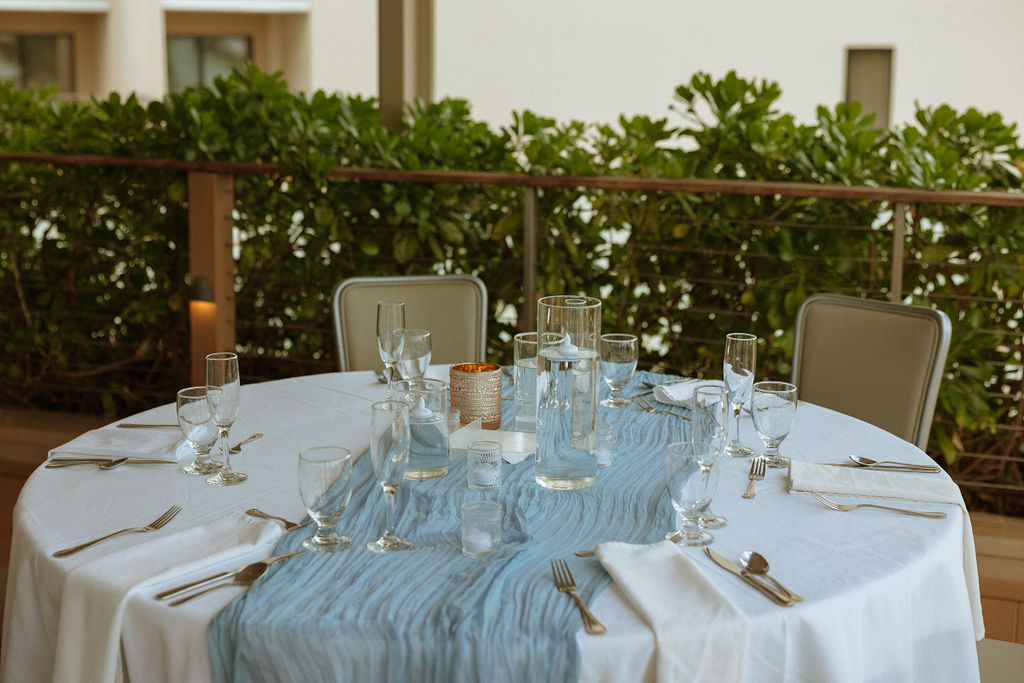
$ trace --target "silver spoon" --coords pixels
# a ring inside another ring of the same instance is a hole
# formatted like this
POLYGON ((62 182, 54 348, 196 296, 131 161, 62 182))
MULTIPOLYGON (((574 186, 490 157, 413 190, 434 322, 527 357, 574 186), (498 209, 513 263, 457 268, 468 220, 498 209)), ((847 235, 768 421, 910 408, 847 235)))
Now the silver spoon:
POLYGON ((243 445, 261 438, 263 437, 263 433, 257 433, 250 436, 229 448, 229 453, 236 454, 240 452, 243 445))
POLYGON ((46 464, 45 468, 58 468, 89 464, 95 464, 101 469, 112 469, 126 462, 130 458, 126 457, 118 457, 105 460, 80 460, 52 461, 46 464))
POLYGON ((168 603, 171 606, 177 606, 215 589, 227 586, 249 586, 266 573, 269 568, 269 564, 265 561, 260 561, 249 565, 244 568, 229 581, 212 586, 196 592, 168 603))
POLYGON ((851 455, 848 456, 851 461, 858 465, 865 467, 888 466, 886 465, 898 466, 904 468, 915 469, 925 471, 938 471, 940 468, 936 465, 922 465, 911 463, 907 463, 896 461, 878 461, 860 456, 851 455))
POLYGON ((740 563, 749 573, 766 577, 781 592, 787 596, 794 602, 799 602, 804 599, 788 589, 776 580, 768 573, 770 568, 767 559, 755 551, 744 551, 740 557, 740 563))

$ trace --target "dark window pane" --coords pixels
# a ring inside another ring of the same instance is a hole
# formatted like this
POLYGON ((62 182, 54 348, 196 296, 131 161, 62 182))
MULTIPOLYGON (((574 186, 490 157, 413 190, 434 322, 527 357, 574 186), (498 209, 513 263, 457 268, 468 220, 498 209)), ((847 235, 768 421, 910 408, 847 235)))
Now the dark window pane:
POLYGON ((863 114, 872 113, 876 114, 875 125, 883 130, 889 126, 893 52, 892 49, 851 49, 847 53, 847 81, 846 102, 861 102, 863 114))
POLYGON ((24 34, 0 33, 0 79, 11 81, 20 87, 32 87, 56 85, 60 92, 70 92, 74 91, 72 36, 61 34, 24 34))
POLYGON ((173 92, 179 92, 190 86, 197 86, 200 82, 200 52, 197 38, 190 36, 169 36, 167 41, 169 89, 173 92))
POLYGON ((22 71, 18 54, 18 40, 16 35, 12 34, 4 34, 0 33, 0 80, 10 81, 20 85, 22 71))
POLYGON ((241 69, 251 57, 250 39, 246 36, 168 36, 168 56, 169 86, 172 91, 180 91, 187 87, 212 86, 216 77, 229 75, 232 69, 241 69))
POLYGON ((234 68, 242 68, 249 57, 249 38, 241 36, 221 36, 203 38, 203 69, 202 78, 203 85, 212 86, 215 77, 229 75, 234 68))

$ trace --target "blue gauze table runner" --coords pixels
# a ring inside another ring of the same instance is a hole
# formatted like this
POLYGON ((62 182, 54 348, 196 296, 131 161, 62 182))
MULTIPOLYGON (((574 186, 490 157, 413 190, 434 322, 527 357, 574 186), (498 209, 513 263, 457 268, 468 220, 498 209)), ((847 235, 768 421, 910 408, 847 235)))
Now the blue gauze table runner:
MULTIPOLYGON (((622 409, 599 408, 599 419, 615 425, 615 451, 610 468, 599 470, 596 484, 580 491, 562 492, 545 489, 535 482, 533 456, 516 465, 505 464, 502 488, 494 493, 468 490, 465 457, 455 457, 445 478, 402 482, 396 511, 397 533, 415 543, 411 551, 381 555, 365 550, 365 544, 381 534, 385 505, 368 456, 359 458, 355 471, 355 492, 336 527, 354 540, 351 549, 338 553, 304 553, 279 564, 213 619, 208 635, 214 681, 435 681, 439 683, 485 681, 577 681, 580 661, 574 634, 582 627, 579 612, 570 596, 555 591, 549 560, 567 558, 582 595, 589 604, 610 580, 596 558, 573 558, 573 551, 616 539, 640 544, 658 541, 675 526, 675 515, 663 484, 662 459, 666 444, 686 438, 689 423, 675 416, 649 414, 634 406, 622 409), (483 497, 500 499, 506 512, 501 550, 480 560, 462 556, 458 508, 464 500, 483 497)), ((298 550, 313 529, 305 527, 284 535, 274 554, 298 550)), ((626 394, 642 392, 640 381, 663 381, 663 376, 637 372, 626 394)), ((511 401, 503 401, 504 424, 511 422, 511 401)))

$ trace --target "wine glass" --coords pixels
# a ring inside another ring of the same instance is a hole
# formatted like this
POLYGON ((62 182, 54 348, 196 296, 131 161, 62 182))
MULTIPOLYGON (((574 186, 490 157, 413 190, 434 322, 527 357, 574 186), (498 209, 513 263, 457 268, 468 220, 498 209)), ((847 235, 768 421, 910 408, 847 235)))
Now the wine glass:
POLYGON ((794 420, 797 406, 797 387, 791 383, 778 381, 763 381, 754 384, 751 409, 754 426, 766 448, 762 456, 767 467, 776 468, 787 467, 789 460, 781 455, 779 447, 790 431, 794 420))
POLYGON ((682 535, 677 544, 691 547, 709 545, 713 540, 713 536, 701 528, 699 521, 700 513, 707 509, 714 491, 714 474, 717 469, 717 453, 709 443, 673 442, 666 448, 664 460, 664 478, 672 504, 680 518, 680 528, 678 533, 682 535))
POLYGON ((731 457, 749 457, 754 451, 742 445, 738 434, 739 416, 744 405, 750 398, 754 377, 757 336, 745 333, 729 333, 726 338, 725 351, 723 363, 723 376, 728 392, 731 414, 728 424, 728 442, 724 453, 731 457))
POLYGON ((377 335, 379 354, 385 365, 385 373, 387 377, 387 398, 393 397, 392 386, 396 362, 401 358, 404 346, 405 310, 405 302, 380 300, 377 306, 377 335))
POLYGON ((213 414, 213 419, 218 428, 222 455, 222 467, 205 481, 209 484, 219 486, 226 486, 238 484, 247 480, 248 475, 231 470, 228 443, 229 431, 236 419, 240 398, 240 381, 237 354, 229 352, 219 352, 206 355, 206 367, 207 399, 213 414))
POLYGON ((178 390, 176 403, 178 419, 178 426, 197 458, 181 468, 182 473, 194 475, 211 474, 221 468, 220 464, 210 458, 210 451, 217 440, 217 426, 213 419, 213 413, 207 400, 207 387, 187 387, 178 390))
POLYGON ((403 478, 409 460, 410 440, 410 420, 408 403, 396 400, 386 400, 372 404, 370 453, 375 475, 382 488, 386 503, 385 528, 381 537, 367 544, 368 549, 381 553, 412 549, 412 542, 398 537, 395 532, 394 511, 397 489, 403 478))
POLYGON ((638 359, 638 339, 634 334, 620 333, 607 333, 600 336, 601 347, 600 366, 602 375, 606 384, 610 387, 611 392, 609 396, 600 401, 601 405, 613 408, 621 408, 631 404, 632 400, 622 396, 622 392, 628 384, 635 371, 638 359))
MULTIPOLYGON (((728 403, 726 387, 717 384, 702 384, 695 387, 691 401, 691 438, 694 442, 710 444, 720 456, 727 442, 728 403)), ((717 529, 727 525, 727 519, 713 512, 709 506, 699 516, 700 525, 707 529, 717 529)), ((711 489, 716 490, 720 467, 715 467, 711 489)))
POLYGON ((210 458, 210 452, 218 439, 218 427, 214 421, 211 406, 208 400, 208 388, 203 385, 180 389, 176 396, 176 411, 179 428, 191 446, 195 454, 193 462, 180 468, 183 473, 196 476, 212 474, 222 466, 210 458))
POLYGON ((397 363, 398 371, 401 378, 405 380, 422 378, 430 364, 431 354, 431 334, 428 330, 420 329, 405 329, 403 348, 400 358, 397 363))
POLYGON ((351 498, 353 482, 353 464, 350 450, 341 447, 321 446, 300 451, 298 463, 298 485, 301 497, 308 513, 317 526, 313 536, 304 540, 302 545, 309 550, 324 552, 342 551, 351 545, 352 539, 338 533, 334 527, 351 498))

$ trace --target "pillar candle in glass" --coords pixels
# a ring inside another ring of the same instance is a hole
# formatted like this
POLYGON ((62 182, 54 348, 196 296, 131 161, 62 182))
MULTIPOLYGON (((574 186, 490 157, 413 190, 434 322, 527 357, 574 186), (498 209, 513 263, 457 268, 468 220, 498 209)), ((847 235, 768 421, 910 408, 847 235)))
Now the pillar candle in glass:
POLYGON ((588 487, 595 482, 597 472, 596 435, 599 355, 601 327, 601 302, 597 298, 559 295, 541 298, 538 302, 538 333, 541 347, 538 352, 537 385, 537 438, 535 462, 535 479, 541 486, 558 490, 570 490, 588 487), (547 343, 548 338, 558 340, 547 343))

